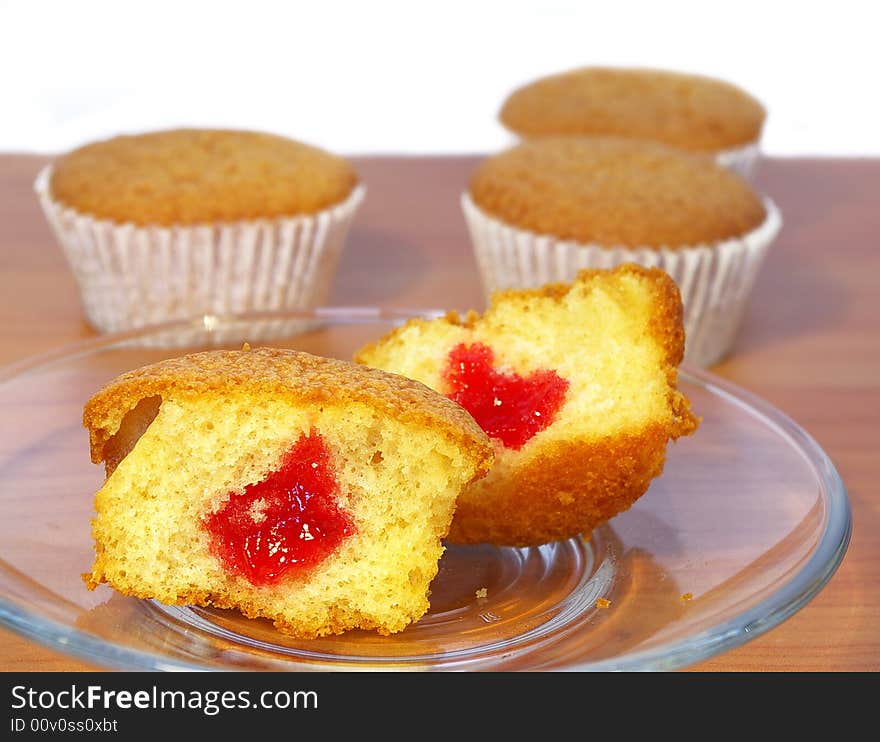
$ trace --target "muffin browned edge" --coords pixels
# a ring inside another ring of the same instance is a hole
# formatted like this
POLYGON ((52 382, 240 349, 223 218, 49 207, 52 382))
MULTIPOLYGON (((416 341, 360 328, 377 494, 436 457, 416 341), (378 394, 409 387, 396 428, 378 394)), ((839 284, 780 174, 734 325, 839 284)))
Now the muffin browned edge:
POLYGON ((271 348, 255 348, 235 351, 207 351, 168 359, 124 373, 99 390, 83 407, 83 424, 89 430, 91 461, 97 464, 105 460, 105 446, 119 428, 124 416, 142 400, 153 396, 183 398, 213 393, 258 392, 312 404, 358 402, 367 404, 398 420, 432 427, 453 443, 466 449, 477 463, 474 479, 486 475, 493 461, 492 444, 473 418, 458 405, 422 384, 402 376, 341 360, 326 358, 295 350, 271 348))

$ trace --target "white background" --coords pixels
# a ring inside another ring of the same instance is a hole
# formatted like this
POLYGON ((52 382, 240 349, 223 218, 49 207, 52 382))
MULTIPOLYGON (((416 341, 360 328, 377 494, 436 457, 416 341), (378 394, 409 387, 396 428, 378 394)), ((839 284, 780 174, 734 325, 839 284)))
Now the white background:
POLYGON ((416 2, 313 0, 309 2, 224 2, 72 0, 68 2, 0 0, 0 151, 56 152, 103 136, 169 126, 228 126, 270 130, 343 153, 472 153, 496 149, 508 141, 495 116, 504 97, 513 87, 542 75, 588 64, 649 66, 697 72, 731 80, 755 94, 769 109, 763 149, 771 155, 880 155, 880 40, 876 2, 845 0, 832 2, 674 1, 541 2, 537 0, 500 2, 416 2))

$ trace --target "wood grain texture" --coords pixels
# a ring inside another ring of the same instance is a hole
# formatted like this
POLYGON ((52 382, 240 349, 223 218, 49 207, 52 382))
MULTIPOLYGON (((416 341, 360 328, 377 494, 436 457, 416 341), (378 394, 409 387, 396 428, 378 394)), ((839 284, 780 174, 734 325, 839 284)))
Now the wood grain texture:
MULTIPOLYGON (((832 457, 846 485, 853 509, 854 531, 846 559, 825 589, 803 609, 776 628, 741 647, 691 668, 700 671, 876 671, 880 669, 880 492, 878 485, 877 429, 880 419, 880 251, 877 247, 880 219, 875 197, 880 190, 880 160, 769 160, 762 163, 756 183, 778 203, 786 223, 759 277, 732 356, 712 370, 769 401, 802 425, 832 457)), ((458 198, 477 160, 471 157, 386 158, 354 159, 369 191, 342 258, 330 300, 332 304, 483 309, 484 303, 458 198)), ((34 198, 32 182, 47 158, 0 154, 0 363, 6 364, 95 334, 83 320, 74 282, 34 198)), ((90 665, 45 648, 17 634, 0 629, 0 671, 92 669, 90 665)))

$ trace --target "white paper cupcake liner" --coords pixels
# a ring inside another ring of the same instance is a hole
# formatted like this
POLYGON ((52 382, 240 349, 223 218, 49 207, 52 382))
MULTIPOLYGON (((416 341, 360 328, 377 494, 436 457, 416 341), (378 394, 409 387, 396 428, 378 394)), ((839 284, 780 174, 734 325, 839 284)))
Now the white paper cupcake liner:
POLYGON ((462 196, 462 206, 473 244, 474 252, 486 296, 500 289, 515 288, 538 288, 548 283, 572 281, 580 270, 587 268, 611 268, 627 262, 663 269, 677 283, 682 297, 686 338, 685 359, 696 366, 708 366, 720 360, 731 349, 742 314, 767 250, 781 228, 782 220, 778 209, 770 199, 764 199, 767 217, 759 227, 741 237, 710 245, 697 245, 674 249, 610 247, 561 240, 514 228, 488 215, 478 208, 466 192, 462 196))
MULTIPOLYGON (((92 218, 52 200, 49 189, 51 165, 40 173, 33 187, 76 280, 87 319, 101 333, 117 332, 174 320, 255 312, 295 311, 313 308, 325 301, 353 218, 365 195, 365 187, 359 184, 344 202, 313 215, 190 226, 144 227, 92 218)), ((214 334, 215 342, 224 342, 223 334, 214 334)))
POLYGON ((758 141, 740 147, 723 150, 715 154, 716 163, 736 173, 746 180, 751 182, 754 178, 757 164, 760 158, 760 145, 758 141))

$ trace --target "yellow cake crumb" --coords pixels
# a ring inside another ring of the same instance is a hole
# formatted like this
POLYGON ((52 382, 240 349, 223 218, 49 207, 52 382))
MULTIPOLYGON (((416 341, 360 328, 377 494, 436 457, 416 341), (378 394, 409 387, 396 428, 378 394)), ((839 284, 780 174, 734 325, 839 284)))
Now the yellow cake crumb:
POLYGON ((608 609, 611 605, 611 601, 605 598, 600 597, 596 599, 595 604, 597 608, 602 609, 608 609))

